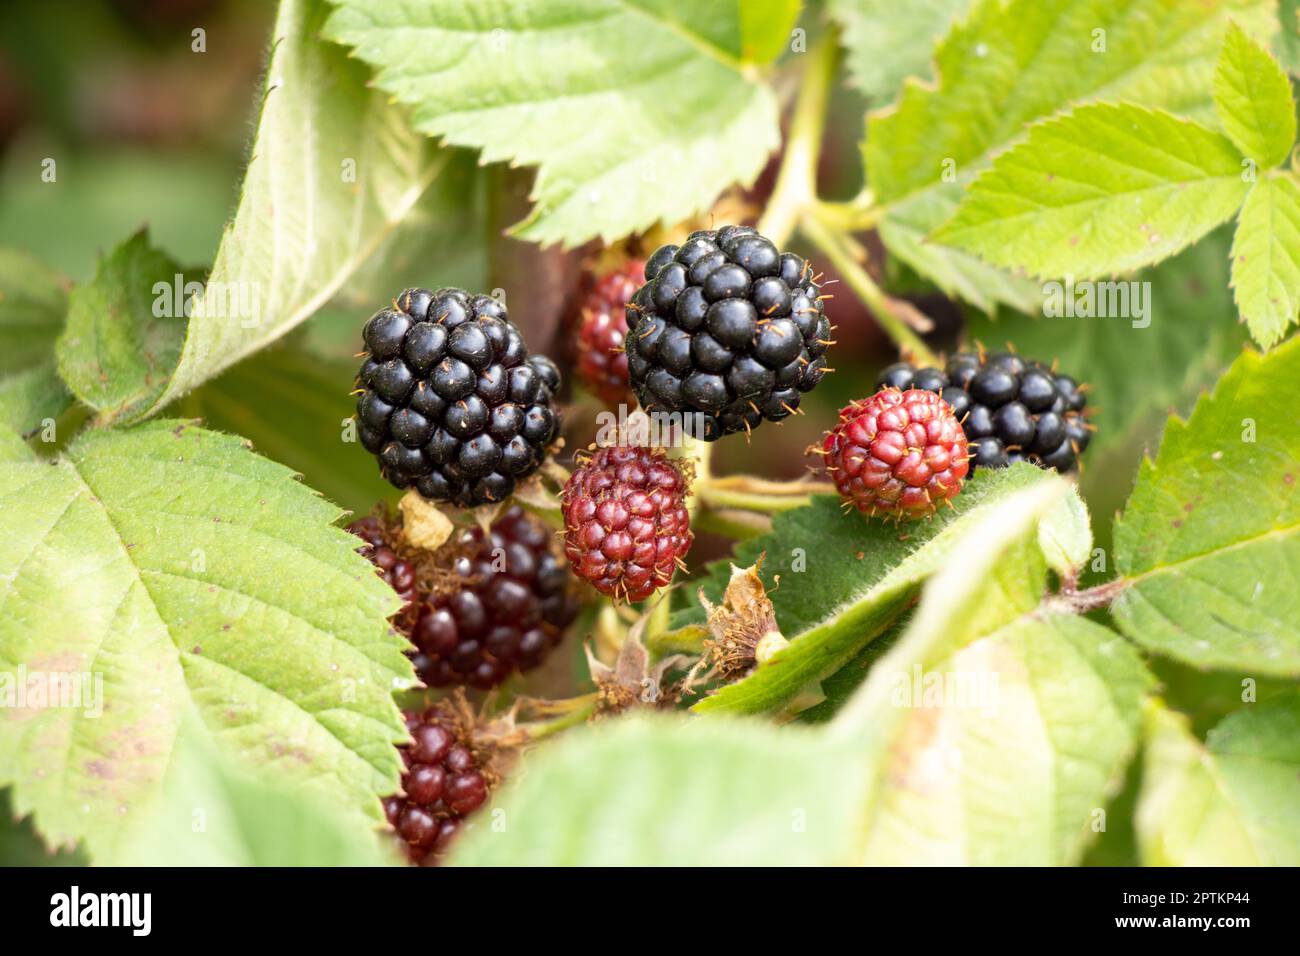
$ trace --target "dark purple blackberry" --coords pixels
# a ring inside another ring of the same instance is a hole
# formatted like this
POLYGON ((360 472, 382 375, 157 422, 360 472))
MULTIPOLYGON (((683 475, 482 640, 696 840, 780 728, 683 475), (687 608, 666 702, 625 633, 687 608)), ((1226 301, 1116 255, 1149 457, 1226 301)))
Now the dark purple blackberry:
POLYGON ((559 416, 551 401, 559 385, 559 372, 545 356, 530 356, 520 334, 497 299, 454 289, 404 291, 392 308, 375 313, 362 330, 367 355, 358 375, 357 417, 361 444, 378 458, 382 475, 397 488, 415 487, 425 498, 471 507, 504 500, 512 494, 518 481, 536 472, 560 430, 559 416))
POLYGON ((414 659, 418 675, 430 686, 465 684, 481 688, 496 686, 513 672, 534 669, 559 642, 577 615, 580 603, 569 586, 575 581, 564 557, 552 549, 553 537, 547 528, 516 505, 492 523, 489 537, 477 525, 461 533, 455 544, 457 553, 451 567, 461 585, 456 590, 439 589, 428 595, 413 622, 410 637, 417 650, 414 659))
POLYGON ((368 558, 380 571, 383 578, 405 603, 415 599, 417 591, 417 573, 411 562, 400 557, 390 542, 390 535, 386 521, 378 516, 368 516, 352 523, 347 529, 371 546, 365 553, 368 558))
POLYGON ((647 260, 644 284, 628 304, 626 350, 630 382, 641 405, 648 411, 700 414, 703 438, 712 441, 728 433, 751 429, 765 420, 779 421, 796 412, 802 394, 817 386, 827 370, 825 356, 832 330, 810 267, 801 257, 780 251, 751 227, 728 226, 692 233, 681 246, 664 245, 647 260))
POLYGON ((486 803, 495 778, 484 766, 483 754, 476 752, 471 735, 449 705, 442 704, 423 712, 405 712, 404 717, 413 742, 400 748, 405 765, 401 794, 384 799, 385 815, 404 845, 409 860, 416 865, 430 865, 438 863, 466 818, 486 803))
POLYGON ((402 546, 400 525, 377 517, 363 518, 348 528, 372 546, 365 552, 407 604, 393 622, 414 644, 413 662, 421 679, 430 686, 468 685, 487 690, 513 674, 535 668, 559 642, 580 609, 572 587, 576 582, 549 529, 515 505, 494 521, 487 537, 478 524, 460 533, 435 553, 419 551, 402 546))
POLYGON ((1084 390, 1069 376, 1058 374, 1043 364, 1009 352, 992 354, 958 353, 949 359, 942 370, 898 363, 885 368, 878 376, 877 387, 914 388, 939 393, 960 419, 970 445, 973 467, 1003 467, 1024 459, 1064 473, 1075 469, 1093 431, 1086 417, 1084 390))

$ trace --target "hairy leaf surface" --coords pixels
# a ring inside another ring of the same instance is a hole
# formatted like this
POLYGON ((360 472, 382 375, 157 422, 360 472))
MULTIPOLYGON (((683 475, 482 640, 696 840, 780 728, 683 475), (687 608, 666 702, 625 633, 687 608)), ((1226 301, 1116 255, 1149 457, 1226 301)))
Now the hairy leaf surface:
POLYGON ((87 432, 53 463, 16 461, 0 465, 0 500, 10 525, 0 544, 0 678, 16 693, 25 675, 46 686, 82 688, 75 698, 30 697, 0 710, 0 783, 13 783, 16 811, 35 812, 37 827, 54 846, 82 839, 95 859, 113 857, 123 833, 154 809, 182 721, 195 713, 222 745, 247 764, 308 787, 360 821, 381 819, 377 795, 395 789, 400 760, 392 744, 405 736, 391 693, 413 682, 403 643, 384 620, 399 604, 345 531, 332 526, 342 513, 294 479, 288 469, 252 454, 240 439, 165 419, 129 430, 87 432))
POLYGON ((788 0, 726 0, 702 5, 674 0, 535 0, 499 2, 333 0, 337 7, 326 32, 376 69, 376 84, 413 110, 416 128, 452 144, 481 149, 483 161, 538 166, 532 214, 516 228, 520 237, 540 242, 576 245, 596 237, 611 241, 662 222, 675 223, 709 206, 726 186, 751 183, 779 142, 777 102, 770 88, 755 76, 755 67, 777 55, 784 47, 797 10, 788 0))
POLYGON ((1300 417, 1300 340, 1292 340, 1265 356, 1245 351, 1186 420, 1170 418, 1157 457, 1143 461, 1134 492, 1115 530, 1116 570, 1132 581, 1111 608, 1122 631, 1145 648, 1199 667, 1218 667, 1279 676, 1300 675, 1300 417))

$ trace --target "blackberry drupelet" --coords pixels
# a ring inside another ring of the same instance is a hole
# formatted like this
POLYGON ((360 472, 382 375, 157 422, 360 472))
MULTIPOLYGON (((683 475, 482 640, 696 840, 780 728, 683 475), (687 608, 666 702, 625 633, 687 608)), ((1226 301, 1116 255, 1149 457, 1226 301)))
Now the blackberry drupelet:
POLYGON ((418 865, 434 865, 445 853, 465 818, 481 807, 489 796, 491 785, 467 732, 448 707, 435 706, 423 712, 404 712, 406 724, 413 743, 400 747, 406 767, 402 777, 402 795, 390 796, 383 801, 386 817, 405 846, 409 861, 418 865))
POLYGON ((1075 469, 1090 440, 1093 427, 1087 419, 1085 390, 1070 376, 1058 373, 1046 365, 1008 352, 987 354, 958 353, 949 359, 942 370, 897 363, 882 370, 877 380, 878 387, 912 388, 938 393, 962 422, 973 455, 971 467, 1001 468, 1024 459, 1065 474, 1075 469))
POLYGON ((372 517, 357 522, 350 529, 371 544, 368 555, 407 603, 394 625, 416 645, 412 660, 421 679, 430 686, 468 685, 483 689, 495 686, 513 673, 537 667, 561 639, 580 609, 565 559, 552 548, 553 537, 548 528, 515 505, 492 523, 489 536, 477 525, 460 533, 437 552, 398 557, 400 530, 372 517), (416 584, 421 562, 431 583, 423 588, 416 584), (395 583, 409 578, 414 583, 403 592, 395 583))
POLYGON ((719 229, 693 232, 681 246, 664 245, 645 263, 645 284, 637 291, 627 309, 627 363, 632 388, 645 410, 700 414, 703 439, 711 441, 730 433, 751 429, 765 420, 780 421, 797 411, 801 395, 815 387, 827 371, 825 353, 831 342, 831 326, 809 264, 795 254, 783 253, 751 227, 725 226, 719 229))
POLYGON ((661 449, 626 446, 610 446, 599 449, 576 467, 561 493, 565 552, 576 574, 613 599, 640 602, 668 583, 693 542, 685 500, 690 482, 678 463, 667 458, 661 449))
POLYGON ((361 445, 377 456, 383 477, 398 488, 415 487, 425 498, 470 507, 501 501, 513 493, 517 482, 536 471, 559 432, 559 417, 551 402, 560 382, 555 364, 543 356, 530 356, 521 336, 498 300, 457 289, 404 291, 392 308, 379 311, 367 322, 362 333, 368 355, 359 372, 357 412, 361 445))

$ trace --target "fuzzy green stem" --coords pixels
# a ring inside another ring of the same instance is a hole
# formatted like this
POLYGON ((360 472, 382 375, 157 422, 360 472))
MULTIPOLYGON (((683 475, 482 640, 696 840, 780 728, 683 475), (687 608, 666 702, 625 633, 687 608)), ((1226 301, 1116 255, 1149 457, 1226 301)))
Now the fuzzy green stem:
POLYGON ((917 334, 894 310, 888 298, 848 249, 842 236, 836 234, 814 216, 806 216, 800 222, 799 229, 830 261, 845 282, 871 310, 878 323, 902 351, 909 354, 913 360, 926 365, 936 365, 939 361, 917 334))
POLYGON ((529 742, 534 742, 586 722, 595 711, 599 696, 596 692, 565 701, 566 709, 554 718, 531 722, 520 725, 519 729, 525 734, 529 742))
POLYGON ((671 631, 662 632, 646 641, 646 646, 653 659, 658 660, 673 654, 701 654, 703 650, 703 642, 709 635, 708 629, 698 625, 690 625, 671 631))
MULTIPOLYGON (((683 436, 680 445, 671 452, 671 457, 690 462, 693 472, 692 489, 708 484, 711 476, 710 462, 712 451, 712 444, 691 436, 683 436)), ((692 493, 687 500, 688 513, 693 518, 698 510, 700 499, 698 493, 692 493)))
POLYGON ((714 510, 706 509, 697 516, 695 526, 698 530, 710 532, 737 541, 749 540, 771 531, 771 521, 769 517, 754 511, 727 509, 714 510))
POLYGON ((829 228, 839 233, 848 234, 870 230, 876 226, 885 213, 885 208, 876 204, 872 191, 865 187, 859 195, 847 201, 837 201, 819 200, 811 211, 816 218, 829 228))
POLYGON ((730 490, 713 486, 705 486, 698 489, 697 494, 710 509, 723 508, 735 508, 765 514, 773 514, 806 506, 811 502, 811 495, 774 495, 730 490))
POLYGON ((665 590, 658 595, 654 603, 647 613, 646 627, 642 640, 647 640, 654 636, 667 631, 670 617, 670 603, 669 596, 671 592, 665 590))
POLYGON ((830 91, 838 64, 839 52, 838 37, 831 30, 809 53, 775 186, 757 229, 779 247, 784 245, 805 213, 816 203, 816 176, 830 91))

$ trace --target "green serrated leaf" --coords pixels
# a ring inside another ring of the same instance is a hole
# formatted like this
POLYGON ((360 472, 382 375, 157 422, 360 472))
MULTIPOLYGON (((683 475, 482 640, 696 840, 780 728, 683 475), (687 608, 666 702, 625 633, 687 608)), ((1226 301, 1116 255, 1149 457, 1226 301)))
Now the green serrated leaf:
POLYGON ((1048 612, 1038 607, 1046 584, 1046 563, 1038 544, 1038 523, 1065 499, 1065 483, 1053 478, 1012 495, 964 528, 963 562, 950 564, 927 583, 922 600, 903 637, 872 669, 865 684, 831 724, 835 740, 863 739, 875 782, 866 806, 864 862, 871 864, 1057 865, 1078 862, 1093 835, 1098 813, 1123 782, 1125 766, 1136 748, 1140 701, 1151 683, 1135 652, 1116 634, 1084 619, 1048 612))
POLYGON ((1060 369, 1091 386, 1089 418, 1097 427, 1084 457, 1080 486, 1092 512, 1100 545, 1109 549, 1109 523, 1126 498, 1145 445, 1158 438, 1170 409, 1188 411, 1199 390, 1213 383, 1239 352, 1246 339, 1228 289, 1228 255, 1232 228, 1226 225, 1181 254, 1135 276, 1142 302, 1129 298, 1127 313, 1088 318, 1043 317, 1044 297, 1035 309, 1036 316, 1003 313, 994 319, 976 315, 967 319, 967 339, 995 351, 1008 344, 1021 354, 1049 362, 1057 359, 1060 369))
POLYGON ((1276 29, 1273 4, 1264 0, 1217 0, 1194 4, 1170 3, 1165 0, 983 0, 941 41, 936 55, 938 76, 936 85, 907 84, 896 107, 871 115, 865 155, 872 188, 879 201, 891 203, 921 191, 941 187, 948 159, 961 175, 969 174, 1024 136, 1026 126, 1066 109, 1101 100, 1120 101, 1207 121, 1214 118, 1210 84, 1228 22, 1233 19, 1254 36, 1270 36, 1276 29))
MULTIPOLYGON (((906 236, 927 235, 945 221, 967 183, 997 155, 1021 140, 1028 126, 1065 109, 1098 100, 1121 100, 1198 119, 1213 119, 1210 81, 1228 20, 1235 20, 1254 36, 1269 37, 1276 29, 1273 5, 1267 0, 1221 0, 1192 4, 1150 0, 980 0, 938 45, 935 84, 906 83, 896 106, 870 115, 864 153, 869 183, 878 201, 888 207, 881 236, 893 220, 907 218, 906 236), (947 196, 946 202, 923 198, 935 194, 947 196)), ((1023 308, 1014 296, 1006 296, 1007 277, 991 269, 977 273, 953 251, 932 245, 924 258, 905 248, 897 252, 914 268, 937 281, 952 283, 961 274, 979 289, 979 297, 968 300, 984 309, 988 300, 1023 308)))
POLYGON ((1094 104, 1034 126, 1027 139, 998 157, 971 185, 954 218, 934 232, 933 241, 962 248, 1000 266, 1039 277, 1066 275, 1084 279, 1125 272, 1168 258, 1235 214, 1249 188, 1236 147, 1222 135, 1171 114, 1130 105, 1094 104))
POLYGON ((185 337, 186 321, 183 311, 178 312, 177 278, 184 270, 165 253, 150 244, 147 230, 141 230, 100 259, 93 281, 73 289, 69 297, 67 323, 57 345, 59 373, 77 398, 96 411, 102 423, 135 418, 160 397, 178 360, 185 337))
POLYGON ((960 299, 991 315, 1000 303, 1025 313, 1041 311, 1042 295, 1039 283, 1024 277, 1016 276, 983 261, 974 255, 928 242, 928 236, 934 226, 949 219, 957 209, 959 195, 929 190, 892 207, 879 226, 879 232, 890 253, 933 282, 948 296, 960 299))
POLYGON ((1185 718, 1154 702, 1147 707, 1145 765, 1136 822, 1142 859, 1147 866, 1185 866, 1300 865, 1300 695, 1293 694, 1244 708, 1221 721, 1203 745, 1189 732, 1185 718))
POLYGON ((1300 311, 1300 186, 1288 175, 1270 175, 1262 179, 1251 188, 1240 214, 1231 254, 1233 290, 1240 314, 1258 345, 1266 349, 1278 342, 1300 311))
POLYGON ((1068 495, 1063 499, 1062 506, 1046 514, 1040 522, 1038 530, 1038 544, 1050 568, 1062 576, 1074 576, 1090 558, 1093 542, 1088 508, 1082 499, 1076 495, 1068 495))
POLYGON ((528 772, 517 776, 452 851, 452 865, 605 865, 674 866, 821 865, 849 863, 865 778, 849 747, 830 749, 819 735, 793 727, 775 727, 739 721, 700 721, 662 715, 653 718, 632 716, 576 731, 529 757, 528 772), (504 826, 487 825, 488 818, 504 822, 504 826))
POLYGON ((58 866, 77 866, 85 864, 85 860, 75 851, 49 851, 34 830, 30 821, 16 818, 10 804, 8 788, 0 788, 0 865, 7 867, 58 866))
POLYGON ((82 839, 94 859, 112 858, 136 818, 152 812, 182 720, 195 713, 227 750, 248 764, 312 790, 358 820, 382 818, 376 794, 393 791, 401 762, 393 745, 405 735, 391 692, 413 683, 402 640, 385 623, 399 602, 359 554, 349 533, 332 526, 342 512, 293 479, 288 469, 251 453, 240 439, 174 421, 159 421, 132 429, 86 432, 56 462, 0 464, 0 495, 8 525, 0 550, 0 676, 15 692, 21 677, 79 682, 78 706, 43 706, 37 698, 0 709, 0 783, 13 783, 17 812, 35 812, 37 826, 52 846, 82 839))
MULTIPOLYGON (((855 516, 846 520, 838 498, 819 495, 810 506, 778 515, 772 532, 739 546, 732 562, 748 566, 765 553, 762 575, 774 604, 778 625, 790 643, 746 677, 701 700, 693 708, 700 712, 757 713, 779 710, 806 686, 835 672, 885 629, 914 599, 921 585, 952 553, 965 528, 1018 490, 1046 480, 1045 472, 1030 465, 976 475, 947 509, 932 518, 900 527, 855 516)), ((703 589, 713 601, 719 599, 727 577, 727 561, 712 565, 703 589)), ((693 611, 675 618, 676 625, 699 616, 693 611)))
MULTIPOLYGON (((142 414, 152 413, 298 325, 326 303, 411 208, 451 156, 436 156, 428 143, 409 129, 405 115, 381 92, 369 88, 366 68, 320 38, 326 15, 325 0, 282 0, 277 17, 262 111, 235 218, 225 230, 202 296, 195 300, 184 347, 165 389, 142 414)), ((442 228, 459 229, 461 224, 448 221, 442 228)))
POLYGON ((54 345, 67 313, 68 280, 24 252, 0 246, 0 423, 25 435, 37 428, 44 419, 57 417, 68 405, 71 400, 55 369, 54 345))
POLYGON ((304 789, 290 787, 275 779, 261 779, 240 770, 213 748, 201 728, 189 723, 181 729, 154 814, 136 819, 132 832, 121 842, 121 852, 105 863, 129 866, 378 866, 395 863, 396 854, 384 852, 378 833, 354 821, 304 789))
POLYGON ((1214 77, 1214 98, 1218 119, 1223 130, 1245 156, 1253 160, 1260 170, 1271 169, 1286 160, 1296 137, 1296 117, 1290 82, 1275 59, 1234 23, 1229 26, 1214 77))
POLYGON ((1266 356, 1244 352, 1186 421, 1170 418, 1156 459, 1143 461, 1135 489, 1115 529, 1115 561, 1118 572, 1131 581, 1111 608, 1117 624, 1132 639, 1148 649, 1199 667, 1214 667, 1281 676, 1300 676, 1300 594, 1294 584, 1300 575, 1300 419, 1300 340, 1292 339, 1266 356))
POLYGON ((929 79, 936 43, 956 19, 969 9, 972 0, 919 0, 903 5, 887 0, 833 0, 828 6, 829 13, 841 26, 848 67, 852 84, 876 104, 885 104, 894 99, 907 76, 929 79))
POLYGON ((679 221, 710 205, 724 188, 754 180, 779 140, 777 102, 770 88, 754 78, 745 53, 773 55, 786 41, 793 20, 791 4, 773 0, 762 5, 771 15, 742 14, 748 5, 736 1, 706 5, 675 0, 534 0, 466 5, 455 0, 425 0, 415 3, 336 0, 326 33, 375 68, 377 85, 413 109, 416 128, 453 144, 481 149, 484 161, 538 166, 532 214, 515 230, 520 237, 543 243, 579 244, 595 237, 613 240, 657 223, 679 221), (431 48, 442 52, 437 58, 422 54, 431 48))

